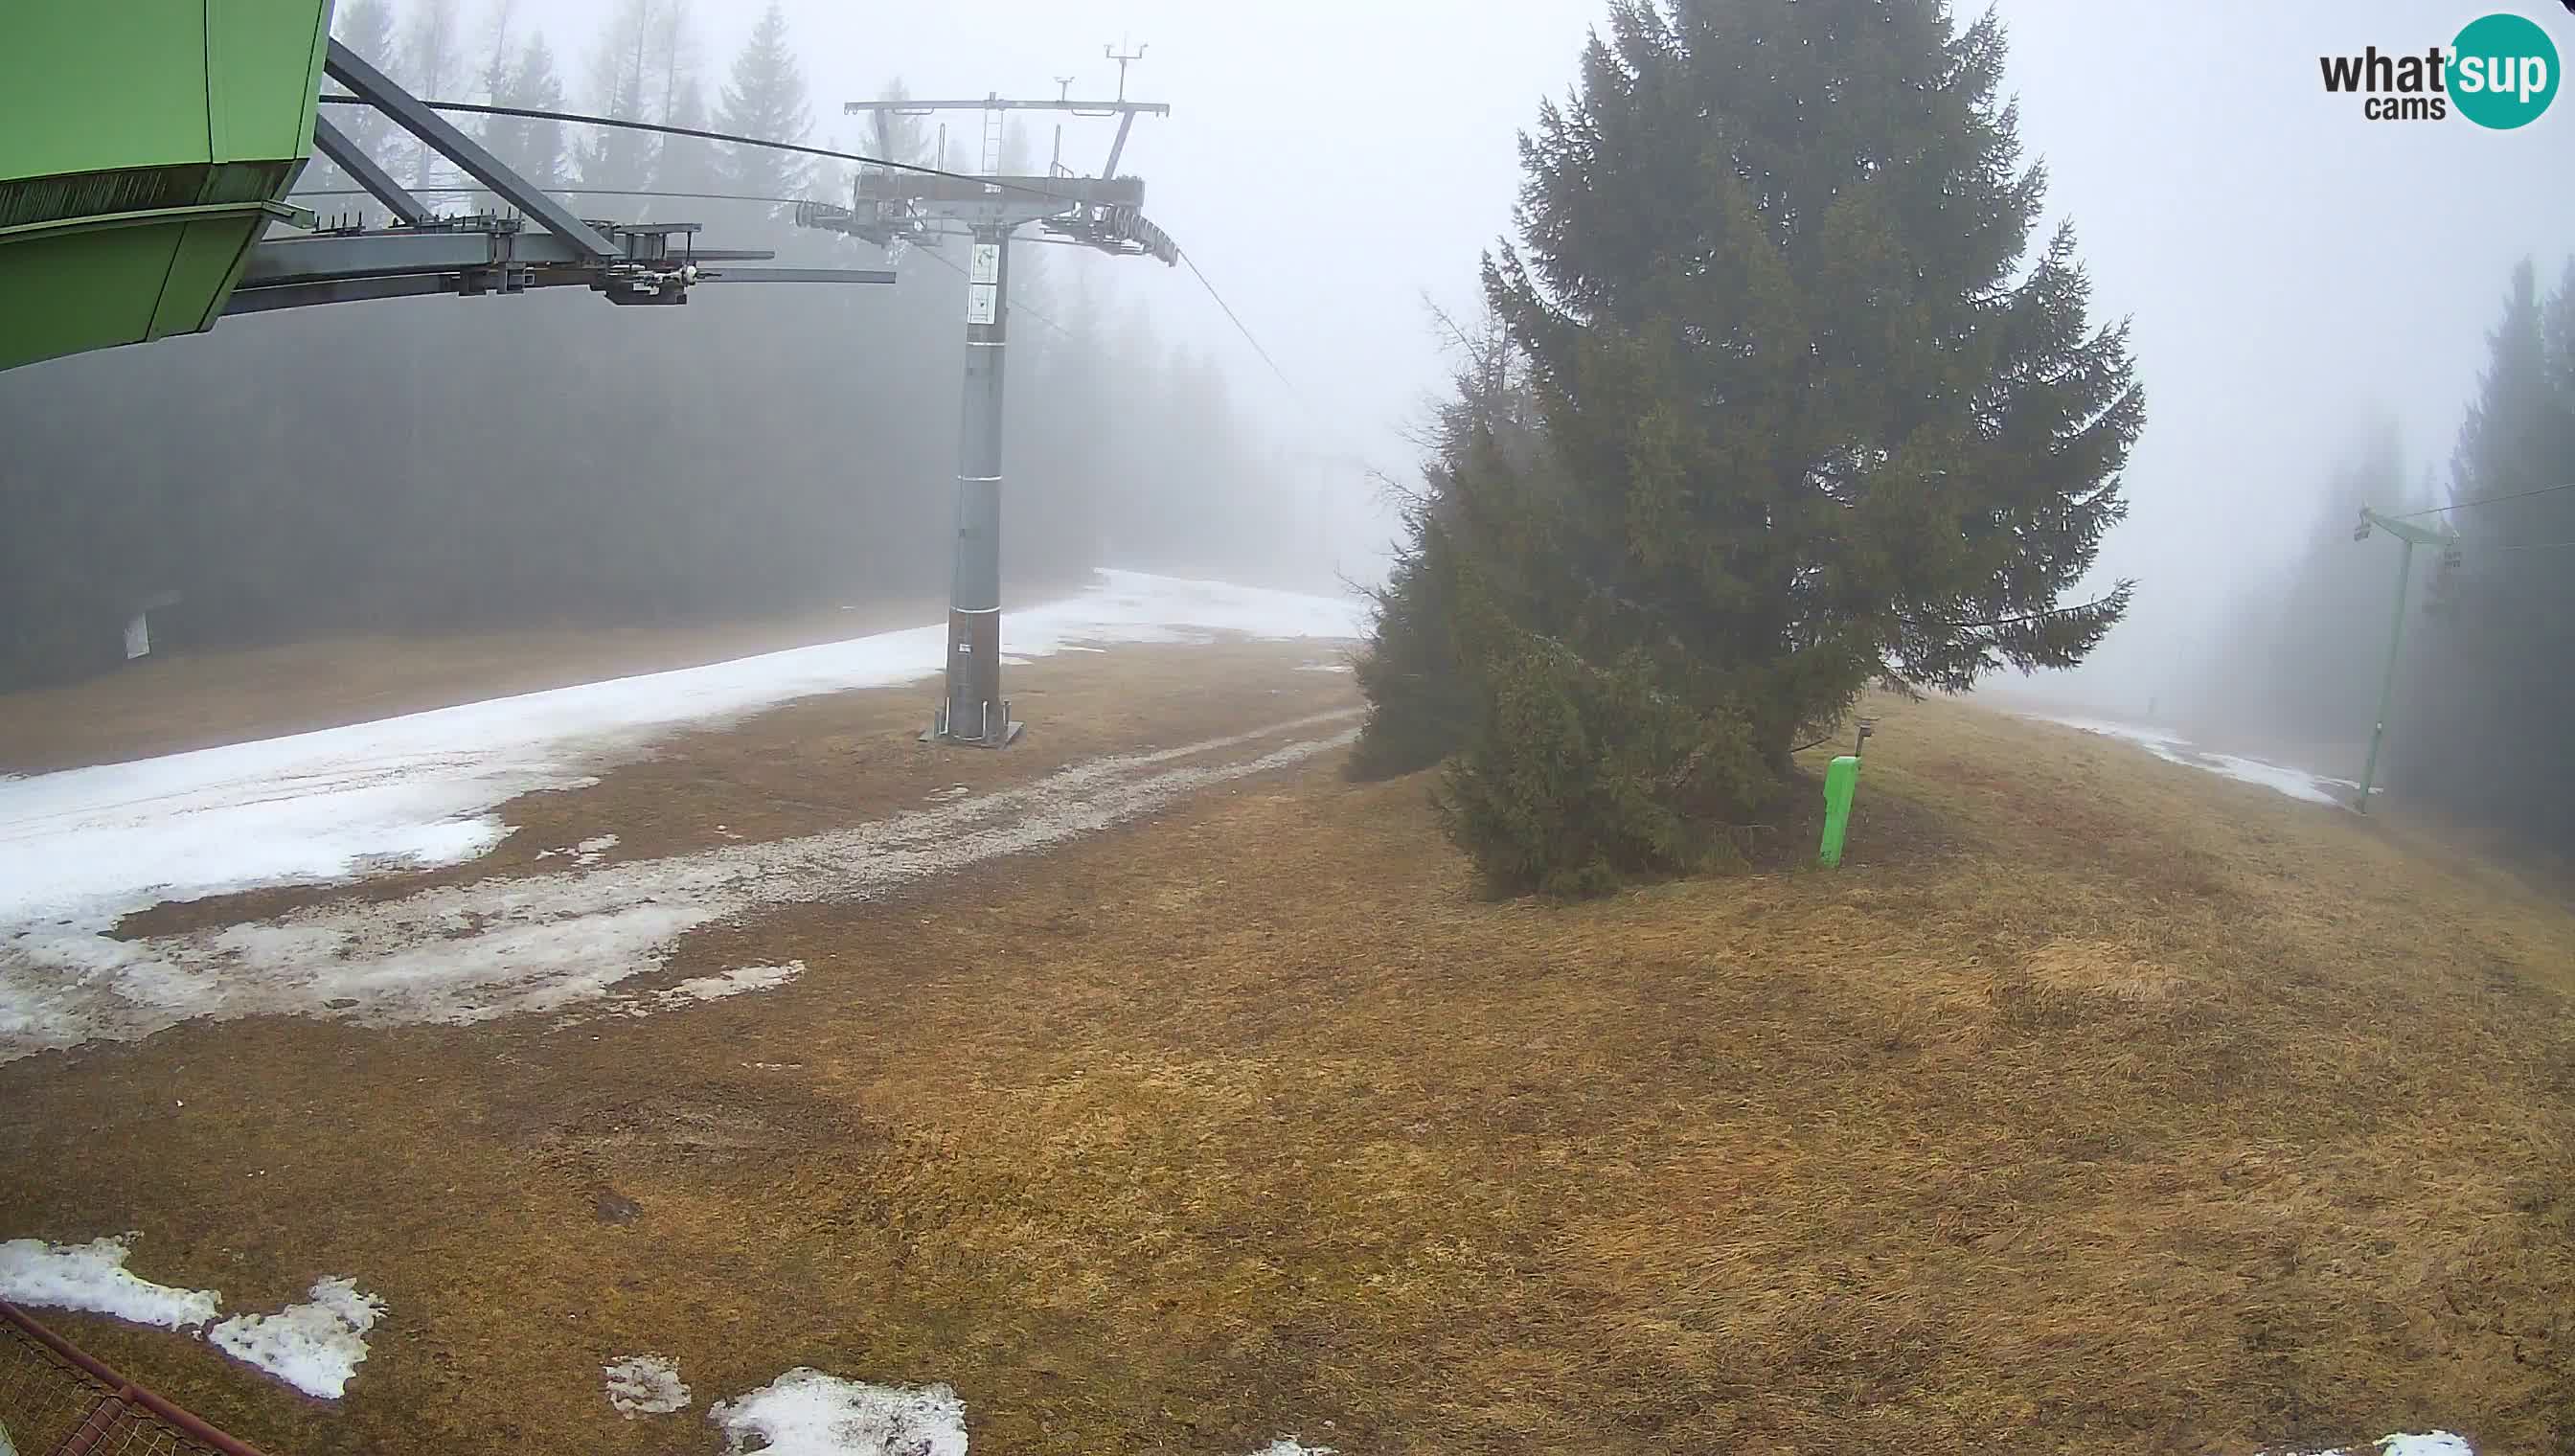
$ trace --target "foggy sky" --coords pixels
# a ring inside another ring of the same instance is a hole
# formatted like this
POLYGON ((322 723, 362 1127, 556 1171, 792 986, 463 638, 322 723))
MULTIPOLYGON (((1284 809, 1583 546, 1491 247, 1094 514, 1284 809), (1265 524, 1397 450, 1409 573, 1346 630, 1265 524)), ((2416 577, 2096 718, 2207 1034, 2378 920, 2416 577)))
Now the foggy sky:
MULTIPOLYGON (((2575 243, 2575 98, 2516 133, 2466 123, 2368 123, 2356 98, 2322 92, 2319 52, 2422 52, 2486 10, 2512 7, 2541 21, 2575 62, 2575 27, 2555 0, 2284 0, 2258 4, 2003 0, 2025 145, 2049 165, 2051 211, 2075 219, 2100 318, 2131 316, 2150 420, 2127 477, 2132 516, 2103 549, 2101 576, 2141 579, 2132 618, 2065 687, 2114 707, 2137 704, 2185 676, 2232 593, 2279 567, 2317 529, 2308 497, 2331 457, 2371 410, 2395 415, 2414 461, 2444 462, 2514 260, 2536 253, 2545 282, 2575 243)), ((1515 137, 1547 94, 1562 94, 1600 0, 1011 0, 908 6, 789 0, 786 9, 813 95, 818 135, 856 147, 861 129, 838 108, 900 74, 916 96, 1055 95, 1055 77, 1075 75, 1077 95, 1115 89, 1103 41, 1147 42, 1130 94, 1174 104, 1169 120, 1141 119, 1124 168, 1148 179, 1147 210, 1207 269, 1295 384, 1301 405, 1278 384, 1186 274, 1138 260, 1084 259, 1082 266, 1227 363, 1237 394, 1279 433, 1404 472, 1416 454, 1400 437, 1445 378, 1421 296, 1471 312, 1478 254, 1506 229, 1518 177, 1515 137)), ((546 27, 577 90, 599 0, 517 0, 519 23, 546 27)), ((711 95, 759 7, 697 0, 697 35, 711 95)), ((1103 123, 1073 122, 1066 160, 1094 172, 1107 148, 1103 123)), ((1351 511, 1352 544, 1387 528, 1351 511)), ((952 118, 952 138, 971 138, 972 114, 952 118)), ((468 0, 468 35, 488 22, 468 0)))

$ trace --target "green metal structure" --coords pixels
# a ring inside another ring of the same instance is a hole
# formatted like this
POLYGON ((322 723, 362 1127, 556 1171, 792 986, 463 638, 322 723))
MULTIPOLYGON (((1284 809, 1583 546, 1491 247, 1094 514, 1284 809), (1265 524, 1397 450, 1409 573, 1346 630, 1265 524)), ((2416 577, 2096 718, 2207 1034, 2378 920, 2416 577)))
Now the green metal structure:
POLYGON ((1818 863, 1826 867, 1837 867, 1841 860, 1848 821, 1862 759, 1855 755, 1839 755, 1828 764, 1824 782, 1826 812, 1819 849, 1818 863))
POLYGON ((61 355, 207 330, 219 318, 251 252, 271 222, 299 215, 285 199, 311 152, 317 96, 330 19, 330 0, 17 0, 0 13, 0 370, 61 355))
POLYGON ((2455 545, 2455 538, 2445 532, 2427 530, 2363 507, 2354 540, 2366 540, 2373 528, 2384 529, 2402 543, 2392 623, 2377 714, 2373 723, 2355 803, 2358 812, 2367 813, 2387 721, 2391 715, 2412 574, 2413 550, 2419 545, 2447 550, 2455 545))

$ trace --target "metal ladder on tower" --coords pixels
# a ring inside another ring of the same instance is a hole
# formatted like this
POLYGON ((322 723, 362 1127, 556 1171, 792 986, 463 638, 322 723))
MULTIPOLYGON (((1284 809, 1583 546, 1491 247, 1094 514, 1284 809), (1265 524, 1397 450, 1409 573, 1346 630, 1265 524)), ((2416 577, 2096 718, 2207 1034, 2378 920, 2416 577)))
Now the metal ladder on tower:
MULTIPOLYGON (((1005 134, 1006 113, 1001 109, 994 108, 983 111, 983 130, 981 164, 981 174, 987 177, 997 176, 1000 172, 1005 134)), ((999 188, 988 185, 987 192, 999 192, 999 188)))

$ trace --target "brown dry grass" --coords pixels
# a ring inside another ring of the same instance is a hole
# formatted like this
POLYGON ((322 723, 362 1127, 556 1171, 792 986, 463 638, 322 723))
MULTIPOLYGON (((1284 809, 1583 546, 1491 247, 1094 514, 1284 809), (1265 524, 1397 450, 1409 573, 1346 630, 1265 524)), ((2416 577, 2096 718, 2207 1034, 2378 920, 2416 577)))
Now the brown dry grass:
MULTIPOLYGON (((1941 703, 1891 709, 1870 757, 1846 869, 1690 880, 1578 906, 1483 902, 1431 824, 1420 779, 1351 787, 1322 769, 1225 792, 1036 861, 1004 861, 901 904, 801 908, 696 936, 670 974, 801 956, 807 975, 783 989, 641 1021, 371 1031, 283 1019, 175 1029, 149 1042, 0 1067, 0 1232, 67 1238, 138 1226, 145 1273, 222 1287, 234 1309, 292 1297, 319 1272, 355 1273, 394 1313, 342 1407, 307 1405, 169 1335, 68 1318, 79 1338, 277 1451, 712 1450, 699 1416, 621 1423, 602 1398, 598 1365, 636 1349, 676 1354, 704 1404, 805 1362, 868 1379, 955 1381, 982 1451, 1229 1453, 1291 1430, 1349 1451, 2246 1451, 2448 1424, 2492 1452, 2555 1452, 2575 1438, 2575 919, 2503 874, 2354 817, 2159 762, 2119 744, 1941 703), (643 1205, 631 1225, 597 1218, 603 1188, 643 1205)), ((795 751, 766 719, 733 734, 738 754, 795 751)), ((744 813, 745 780, 715 775, 709 802, 744 813)))

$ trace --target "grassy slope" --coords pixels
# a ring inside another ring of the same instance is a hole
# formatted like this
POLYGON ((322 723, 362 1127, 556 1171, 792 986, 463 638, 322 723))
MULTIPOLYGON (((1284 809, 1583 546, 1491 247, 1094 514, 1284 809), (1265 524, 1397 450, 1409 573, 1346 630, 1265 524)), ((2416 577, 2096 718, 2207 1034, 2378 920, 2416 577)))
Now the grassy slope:
POLYGON ((639 1022, 370 1032, 300 1021, 183 1028, 141 1046, 0 1067, 0 1102, 26 1110, 0 1164, 86 1168, 87 1181, 0 1179, 0 1234, 143 1227, 148 1273, 224 1286, 230 1308, 289 1297, 325 1265, 388 1293, 396 1313, 341 1411, 299 1406, 167 1336, 67 1320, 107 1354, 278 1449, 711 1449, 697 1416, 628 1424, 608 1416, 596 1366, 638 1348, 676 1354, 704 1402, 806 1363, 869 1378, 955 1381, 982 1451, 1239 1453, 1291 1429, 1356 1455, 1463 1450, 2251 1450, 2447 1423, 2496 1451, 2554 1451, 2575 1435, 2575 920, 2500 873, 2445 859, 2361 819, 2166 764, 2108 741, 1938 703, 1893 710, 1873 743, 1847 868, 1679 882, 1584 906, 1481 902, 1431 824, 1420 779, 1351 787, 1318 772, 1216 796, 1046 858, 986 869, 908 906, 812 907, 713 932, 672 970, 804 957, 794 986, 639 1022), (625 1228, 592 1216, 604 1185, 645 1206, 625 1228), (188 1096, 187 1127, 153 1110, 188 1096))

